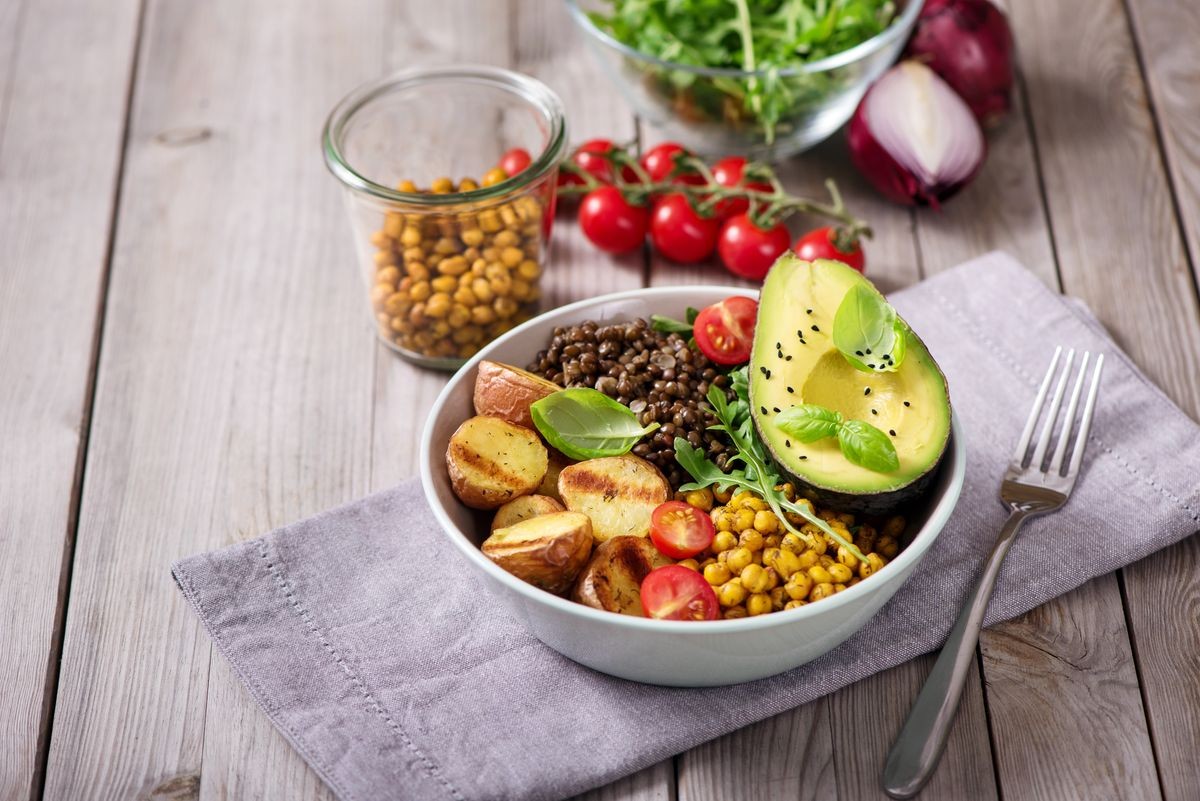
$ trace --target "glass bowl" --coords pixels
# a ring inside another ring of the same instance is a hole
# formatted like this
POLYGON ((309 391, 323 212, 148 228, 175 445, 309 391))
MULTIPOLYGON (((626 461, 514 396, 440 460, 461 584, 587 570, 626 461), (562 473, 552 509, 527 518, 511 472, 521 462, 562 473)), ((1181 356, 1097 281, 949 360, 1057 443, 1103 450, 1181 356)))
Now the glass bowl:
POLYGON ((380 339, 414 364, 454 370, 491 340, 537 314, 554 210, 557 170, 566 148, 567 134, 561 100, 534 78, 483 65, 406 70, 365 85, 345 97, 331 112, 322 137, 326 165, 343 186, 372 318, 380 339), (515 175, 494 172, 503 153, 521 147, 532 157, 529 165, 515 175))
POLYGON ((710 68, 664 61, 629 47, 596 26, 588 13, 608 8, 605 0, 565 0, 599 64, 641 117, 659 129, 663 138, 675 141, 697 154, 712 156, 742 155, 755 160, 776 161, 808 149, 828 137, 849 119, 869 85, 897 59, 915 24, 924 0, 898 1, 899 12, 889 28, 855 47, 820 60, 781 70, 752 72, 729 68, 710 68), (743 96, 750 81, 772 81, 786 97, 786 104, 772 130, 765 128, 746 107, 743 96))

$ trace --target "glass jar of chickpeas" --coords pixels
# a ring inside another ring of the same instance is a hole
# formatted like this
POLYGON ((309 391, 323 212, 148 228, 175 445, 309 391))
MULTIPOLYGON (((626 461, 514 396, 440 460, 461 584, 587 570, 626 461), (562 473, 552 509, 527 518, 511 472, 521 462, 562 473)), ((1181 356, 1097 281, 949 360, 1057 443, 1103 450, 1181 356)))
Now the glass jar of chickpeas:
POLYGON ((331 114, 322 137, 326 165, 343 184, 373 321, 380 339, 410 361, 435 368, 456 369, 486 343, 537 313, 554 209, 557 172, 568 138, 561 103, 551 90, 532 78, 498 68, 471 66, 409 70, 363 86, 342 100, 331 114))

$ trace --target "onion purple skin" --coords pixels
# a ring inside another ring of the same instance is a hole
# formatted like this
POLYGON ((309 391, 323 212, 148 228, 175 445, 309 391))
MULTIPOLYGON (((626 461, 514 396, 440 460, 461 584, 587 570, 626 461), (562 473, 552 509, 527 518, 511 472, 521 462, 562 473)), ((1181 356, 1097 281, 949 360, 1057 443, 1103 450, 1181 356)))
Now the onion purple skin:
POLYGON ((993 126, 1011 110, 1014 78, 1012 33, 1006 17, 990 0, 927 0, 918 19, 914 33, 905 52, 905 57, 922 61, 945 80, 966 102, 982 126, 993 126))
POLYGON ((880 144, 870 129, 865 112, 867 97, 863 97, 848 126, 847 137, 851 160, 860 173, 884 196, 899 204, 913 206, 927 206, 939 211, 942 202, 946 201, 974 179, 986 160, 986 140, 984 140, 984 153, 971 173, 953 182, 930 185, 923 183, 911 172, 898 163, 880 144))

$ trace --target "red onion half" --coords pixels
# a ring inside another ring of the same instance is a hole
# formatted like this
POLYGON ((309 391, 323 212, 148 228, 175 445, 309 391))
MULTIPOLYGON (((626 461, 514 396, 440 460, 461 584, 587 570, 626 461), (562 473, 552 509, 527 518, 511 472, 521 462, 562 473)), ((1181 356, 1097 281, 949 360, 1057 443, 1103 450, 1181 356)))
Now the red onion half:
POLYGON ((1012 34, 1005 14, 988 0, 926 0, 906 52, 907 57, 924 62, 943 78, 967 103, 981 124, 991 125, 1010 110, 1014 78, 1012 34))
POLYGON ((848 139, 852 161, 862 174, 886 197, 905 205, 928 205, 936 208, 971 180, 982 166, 986 153, 986 144, 981 128, 966 104, 948 84, 921 62, 905 61, 893 67, 868 90, 849 124, 848 139))

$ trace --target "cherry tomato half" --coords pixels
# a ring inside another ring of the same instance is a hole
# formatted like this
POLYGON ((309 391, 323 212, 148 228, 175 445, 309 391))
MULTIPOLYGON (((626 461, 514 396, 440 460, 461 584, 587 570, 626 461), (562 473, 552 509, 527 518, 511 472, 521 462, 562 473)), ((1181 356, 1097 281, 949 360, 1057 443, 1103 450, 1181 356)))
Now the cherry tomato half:
POLYGON ((717 619, 719 615, 719 602, 713 589, 700 573, 678 565, 667 565, 653 570, 643 579, 640 590, 642 607, 647 617, 655 619, 699 621, 717 619))
POLYGON ((715 529, 709 514, 689 504, 679 501, 668 501, 658 506, 652 513, 650 537, 655 546, 663 555, 675 559, 686 559, 697 555, 710 546, 715 536, 715 529))
POLYGON ((530 154, 524 148, 512 148, 503 154, 499 162, 500 168, 504 170, 510 178, 514 176, 527 168, 530 164, 532 160, 530 154))
POLYGON ((719 221, 712 217, 706 218, 699 215, 693 208, 686 197, 680 193, 671 193, 655 201, 650 222, 650 236, 655 249, 665 257, 675 262, 685 264, 698 262, 707 259, 715 249, 719 228, 719 221))
POLYGON ((741 296, 733 296, 700 311, 693 326, 693 333, 697 346, 705 356, 715 363, 723 365, 737 365, 747 362, 750 358, 758 307, 757 301, 741 296))
POLYGON ((727 220, 720 231, 718 242, 718 251, 726 268, 735 275, 754 280, 762 280, 773 264, 788 248, 791 237, 785 225, 780 223, 768 230, 764 230, 755 225, 747 214, 739 214, 727 220))
MULTIPOLYGON (((720 160, 713 165, 712 170, 714 180, 722 186, 731 188, 743 185, 743 174, 747 161, 744 157, 732 156, 720 160)), ((723 201, 717 204, 717 215, 723 219, 744 213, 749 209, 749 201, 744 198, 736 198, 723 201)), ((760 181, 745 184, 746 188, 758 191, 769 192, 773 189, 769 184, 760 181)))
POLYGON ((860 242, 855 241, 849 250, 844 251, 839 248, 836 241, 837 231, 833 226, 826 226, 809 232, 798 239, 793 248, 798 257, 807 261, 818 259, 828 259, 840 261, 860 272, 864 272, 865 258, 860 242))
POLYGON ((649 214, 646 208, 630 204, 616 186, 601 186, 585 195, 578 213, 579 224, 587 238, 599 249, 612 253, 625 253, 636 249, 642 245, 647 232, 649 214))

